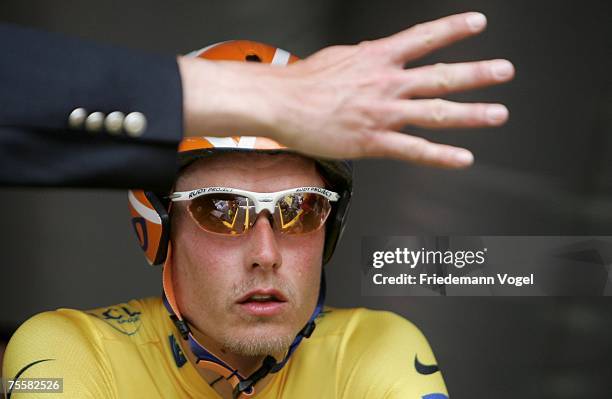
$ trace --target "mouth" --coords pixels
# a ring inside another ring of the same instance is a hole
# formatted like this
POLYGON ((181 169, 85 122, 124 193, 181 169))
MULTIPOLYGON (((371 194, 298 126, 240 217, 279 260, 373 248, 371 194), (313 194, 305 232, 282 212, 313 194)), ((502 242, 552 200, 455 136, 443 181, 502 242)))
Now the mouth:
POLYGON ((251 302, 265 303, 266 302, 287 302, 286 298, 280 291, 273 289, 257 289, 252 291, 251 291, 241 297, 237 302, 239 304, 243 304, 251 302))
POLYGON ((243 311, 254 316, 273 316, 282 312, 287 305, 287 299, 280 291, 272 289, 258 289, 249 292, 240 298, 236 302, 243 311))

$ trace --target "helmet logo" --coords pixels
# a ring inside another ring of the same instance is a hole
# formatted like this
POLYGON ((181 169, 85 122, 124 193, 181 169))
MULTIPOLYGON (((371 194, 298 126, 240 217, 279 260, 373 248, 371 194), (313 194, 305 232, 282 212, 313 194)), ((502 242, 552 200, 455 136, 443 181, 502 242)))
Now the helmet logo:
POLYGON ((143 217, 133 217, 132 220, 132 225, 139 241, 139 243, 143 251, 147 251, 148 245, 148 238, 146 222, 143 217))

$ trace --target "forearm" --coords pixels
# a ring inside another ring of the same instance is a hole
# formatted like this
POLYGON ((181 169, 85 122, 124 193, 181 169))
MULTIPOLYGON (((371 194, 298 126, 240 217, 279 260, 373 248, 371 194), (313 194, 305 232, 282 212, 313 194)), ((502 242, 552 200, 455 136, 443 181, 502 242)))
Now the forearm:
POLYGON ((183 56, 178 56, 177 60, 181 76, 183 91, 183 119, 185 136, 201 136, 205 135, 220 136, 265 136, 281 141, 287 141, 277 123, 279 116, 287 108, 287 97, 285 93, 288 87, 288 82, 283 82, 276 74, 276 68, 258 64, 221 61, 211 61, 183 56))

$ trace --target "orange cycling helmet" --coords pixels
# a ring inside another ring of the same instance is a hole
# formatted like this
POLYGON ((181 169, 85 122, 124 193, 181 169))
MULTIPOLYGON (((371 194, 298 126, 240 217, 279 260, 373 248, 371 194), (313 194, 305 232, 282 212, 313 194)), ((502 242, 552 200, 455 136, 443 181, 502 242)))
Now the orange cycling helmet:
MULTIPOLYGON (((163 198, 169 193, 156 193, 139 190, 129 190, 129 206, 132 224, 146 258, 151 265, 163 264, 166 258, 169 239, 169 227, 168 202, 163 198)), ((347 213, 352 192, 352 165, 350 161, 338 160, 315 159, 319 171, 331 189, 339 193, 341 197, 332 210, 327 222, 323 260, 324 265, 330 260, 345 225, 347 213)), ((243 137, 202 137, 186 138, 181 141, 178 151, 179 167, 183 168, 198 159, 203 158, 215 153, 228 152, 292 152, 282 145, 264 137, 243 137)), ((191 56, 212 60, 252 61, 280 65, 284 65, 297 61, 298 58, 281 49, 260 43, 240 40, 241 41, 228 41, 209 46, 201 50, 190 53, 191 56)))

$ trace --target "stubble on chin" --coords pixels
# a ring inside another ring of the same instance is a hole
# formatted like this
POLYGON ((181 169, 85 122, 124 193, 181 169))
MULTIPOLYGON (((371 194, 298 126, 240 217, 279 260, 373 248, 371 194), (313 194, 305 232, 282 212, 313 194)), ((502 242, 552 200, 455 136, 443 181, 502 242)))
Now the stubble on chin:
POLYGON ((223 350, 237 355, 254 357, 255 356, 276 355, 285 353, 293 341, 296 335, 290 334, 279 335, 263 334, 252 334, 240 337, 228 336, 223 337, 222 344, 223 350))

